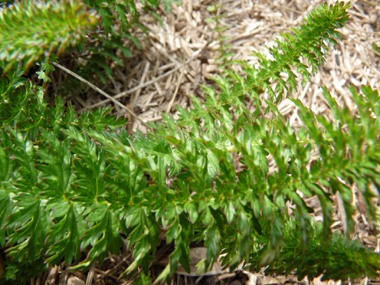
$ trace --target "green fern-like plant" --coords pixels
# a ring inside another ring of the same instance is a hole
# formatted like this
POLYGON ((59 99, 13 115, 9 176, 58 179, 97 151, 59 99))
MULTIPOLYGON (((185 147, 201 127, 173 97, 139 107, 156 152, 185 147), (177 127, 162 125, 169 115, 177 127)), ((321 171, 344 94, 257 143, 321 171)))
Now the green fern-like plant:
POLYGON ((224 77, 215 78, 218 88, 205 87, 206 103, 192 97, 193 107, 188 110, 179 108, 179 120, 164 114, 164 122, 150 125, 152 130, 145 134, 139 132, 130 135, 122 128, 126 121, 109 115, 110 109, 101 109, 78 116, 72 107, 66 107, 59 97, 54 106, 49 106, 43 98, 43 89, 23 79, 21 67, 10 69, 0 79, 0 128, 0 245, 6 247, 7 257, 15 262, 44 260, 48 264, 58 264, 64 259, 74 269, 85 268, 97 261, 101 263, 110 253, 118 253, 123 245, 121 234, 127 238, 135 261, 125 270, 126 275, 141 269, 141 278, 148 280, 149 269, 161 240, 161 233, 165 230, 167 242, 175 245, 168 265, 155 282, 163 281, 170 277, 179 265, 190 271, 190 242, 203 242, 207 248, 207 258, 198 264, 199 271, 206 271, 224 252, 223 263, 233 269, 244 260, 247 269, 256 269, 267 265, 267 272, 286 273, 296 270, 299 278, 323 275, 325 279, 341 279, 376 276, 380 268, 379 255, 347 237, 354 229, 351 187, 355 184, 363 195, 370 218, 375 218, 375 208, 371 200, 380 187, 379 171, 380 99, 378 92, 365 85, 360 91, 350 88, 360 116, 338 106, 325 87, 323 93, 335 120, 315 114, 295 98, 291 99, 299 109, 299 116, 305 125, 299 130, 293 129, 278 110, 276 105, 286 93, 289 97, 296 85, 295 69, 307 80, 324 62, 328 43, 335 44, 340 35, 337 29, 346 24, 348 4, 339 2, 334 5, 321 5, 306 18, 306 22, 289 34, 284 34, 270 50, 275 60, 268 60, 259 52, 260 66, 254 67, 242 61, 243 73, 228 71, 224 77), (333 200, 331 196, 337 193, 341 195, 346 215, 347 236, 331 232, 333 200), (323 223, 316 224, 310 214, 313 210, 305 204, 300 192, 307 197, 317 196, 323 209, 323 223), (263 90, 271 94, 265 114, 261 111, 263 90), (269 173, 268 162, 269 154, 275 160, 276 170, 269 173), (89 250, 86 260, 79 262, 80 252, 89 250), (286 207, 287 202, 296 205, 291 216, 286 207), (311 161, 313 151, 319 152, 319 158, 311 161), (236 158, 243 167, 238 171, 235 166, 236 158), (280 76, 284 72, 288 75, 287 80, 280 76))
MULTIPOLYGON (((79 67, 80 72, 90 78, 96 73, 102 81, 106 84, 106 77, 112 78, 112 71, 107 63, 111 61, 123 66, 123 62, 115 53, 120 49, 125 57, 132 57, 131 47, 125 46, 126 39, 140 48, 139 39, 132 34, 138 27, 145 33, 150 32, 139 20, 141 11, 145 11, 151 14, 160 21, 160 17, 157 11, 162 1, 157 0, 141 1, 143 7, 138 10, 135 0, 115 1, 96 1, 92 0, 76 1, 58 1, 42 0, 34 1, 28 0, 0 6, 0 60, 6 61, 5 71, 18 62, 23 62, 24 72, 29 70, 36 62, 44 61, 54 54, 60 56, 74 47, 78 52, 77 57, 81 58, 83 63, 79 67)), ((167 11, 170 11, 173 0, 164 0, 164 5, 167 11)))
POLYGON ((218 64, 218 68, 223 71, 228 68, 228 65, 232 62, 231 58, 235 55, 232 51, 232 46, 225 43, 230 38, 223 33, 230 28, 222 25, 221 21, 226 15, 221 13, 220 11, 223 6, 222 1, 220 1, 215 5, 211 5, 208 7, 208 11, 214 14, 213 17, 206 19, 206 22, 214 24, 215 26, 212 30, 214 34, 213 38, 215 37, 218 42, 219 47, 215 50, 218 54, 216 61, 218 64))
POLYGON ((69 48, 77 46, 85 40, 85 36, 96 24, 98 19, 94 13, 86 10, 83 4, 79 1, 65 1, 57 2, 31 1, 27 0, 0 8, 0 60, 6 60, 5 71, 20 61, 24 63, 24 70, 28 70, 35 62, 47 57, 51 54, 62 54, 69 48))

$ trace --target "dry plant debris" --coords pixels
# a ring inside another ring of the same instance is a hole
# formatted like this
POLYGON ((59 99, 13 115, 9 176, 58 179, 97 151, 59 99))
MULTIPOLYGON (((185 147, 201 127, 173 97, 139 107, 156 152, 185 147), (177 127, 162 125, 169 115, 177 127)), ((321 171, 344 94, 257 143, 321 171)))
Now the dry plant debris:
MULTIPOLYGON (((265 46, 274 45, 274 40, 283 32, 289 32, 291 28, 297 26, 310 11, 325 1, 315 0, 183 0, 181 5, 174 5, 170 14, 162 14, 162 26, 150 15, 142 15, 141 20, 150 30, 149 37, 142 33, 134 35, 141 39, 142 49, 132 48, 133 58, 123 58, 124 66, 113 65, 113 78, 105 85, 96 85, 133 111, 143 122, 160 121, 162 112, 176 113, 176 106, 190 107, 189 95, 204 98, 200 84, 214 84, 208 77, 219 73, 217 59, 219 43, 213 24, 207 20, 217 15, 208 8, 213 5, 218 7, 217 14, 225 16, 219 20, 219 25, 227 28, 222 35, 229 37, 224 43, 232 46, 231 51, 235 53, 234 59, 248 60, 252 64, 257 64, 258 60, 250 53, 255 50, 268 54, 265 46)), ((347 86, 352 85, 358 88, 364 84, 370 85, 375 89, 380 90, 380 54, 372 48, 372 43, 380 43, 380 3, 375 0, 352 0, 348 25, 340 30, 343 36, 336 49, 331 51, 323 68, 303 88, 300 82, 298 92, 292 95, 300 100, 315 113, 330 115, 325 103, 320 86, 325 85, 340 105, 354 111, 355 107, 349 93, 347 86)), ((87 275, 80 273, 70 273, 62 266, 53 268, 35 284, 63 284, 134 284, 133 280, 119 279, 120 275, 131 261, 131 254, 127 252, 119 256, 111 256, 106 260, 101 268, 92 268, 87 275)), ((297 281, 295 276, 264 277, 262 273, 243 272, 223 273, 213 277, 176 275, 170 284, 286 284, 295 283, 320 285, 341 284, 341 282, 322 282, 318 279, 297 281)), ((129 115, 126 111, 89 88, 86 93, 72 98, 74 106, 83 111, 102 106, 113 105, 118 116, 127 116, 131 122, 130 131, 139 130, 145 131, 144 125, 129 115)), ((360 238, 364 244, 379 250, 379 242, 375 228, 366 219, 366 212, 361 210, 362 197, 355 190, 359 211, 356 216, 357 226, 356 237, 360 238)), ((294 127, 300 127, 296 108, 289 100, 284 100, 278 107, 294 127)), ((344 216, 340 203, 340 197, 336 195, 335 220, 334 229, 344 231, 342 220, 344 216)), ((316 210, 316 220, 321 219, 318 200, 311 198, 306 202, 316 210)), ((359 284, 380 284, 380 280, 370 280, 366 279, 349 282, 359 284)))

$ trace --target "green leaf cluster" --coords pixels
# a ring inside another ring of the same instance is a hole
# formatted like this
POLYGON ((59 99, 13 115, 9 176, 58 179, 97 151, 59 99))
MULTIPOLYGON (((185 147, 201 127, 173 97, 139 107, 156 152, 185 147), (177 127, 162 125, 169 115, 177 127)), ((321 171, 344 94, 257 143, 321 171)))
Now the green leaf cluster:
MULTIPOLYGON (((310 79, 310 76, 316 72, 325 62, 324 56, 329 50, 328 44, 335 46, 341 35, 337 29, 345 25, 348 19, 348 15, 346 10, 350 5, 343 2, 337 2, 335 6, 321 5, 319 6, 305 18, 305 23, 301 24, 300 27, 292 29, 293 33, 281 34, 282 39, 275 40, 278 46, 268 49, 273 59, 268 59, 261 53, 256 52, 254 53, 259 59, 259 68, 247 67, 250 81, 242 91, 243 95, 246 92, 253 92, 257 93, 261 88, 268 91, 272 98, 277 98, 276 103, 282 99, 285 91, 288 97, 297 89, 296 80, 297 74, 303 78, 303 83, 310 79)), ((245 66, 247 64, 241 63, 245 66)))
POLYGON ((193 107, 188 110, 179 107, 179 119, 163 114, 163 123, 151 124, 151 132, 129 134, 122 128, 126 121, 109 115, 111 109, 101 109, 78 116, 71 106, 66 107, 59 97, 51 107, 43 97, 43 89, 21 78, 22 68, 11 69, 0 78, 0 229, 0 245, 7 247, 7 256, 15 261, 43 260, 48 264, 58 264, 64 259, 74 269, 87 267, 95 261, 101 262, 111 253, 117 254, 123 246, 123 237, 133 252, 134 262, 125 270, 126 275, 142 270, 140 282, 150 282, 149 269, 164 232, 167 242, 175 244, 169 263, 156 281, 165 281, 180 265, 190 271, 190 242, 204 242, 208 256, 198 264, 199 272, 206 271, 224 252, 223 263, 234 269, 244 260, 244 267, 253 269, 268 265, 267 272, 289 273, 296 269, 299 277, 324 275, 326 279, 342 279, 375 276, 380 269, 379 256, 347 237, 354 231, 352 186, 357 186, 364 198, 370 218, 375 218, 375 208, 371 199, 379 193, 380 129, 378 118, 380 114, 380 98, 378 92, 364 85, 360 92, 350 87, 359 115, 339 106, 325 87, 323 93, 334 119, 315 114, 296 99, 290 99, 299 109, 299 116, 305 126, 295 130, 279 111, 276 104, 287 90, 288 95, 296 88, 296 72, 306 79, 323 64, 328 42, 333 43, 339 38, 338 28, 345 24, 349 5, 339 2, 333 5, 324 4, 311 13, 293 34, 285 34, 270 51, 275 60, 269 60, 257 52, 261 66, 255 67, 240 61, 243 73, 227 71, 224 77, 215 78, 217 88, 205 86, 206 102, 192 97, 193 107), (331 234, 333 197, 337 192, 341 195, 346 216, 347 235, 331 234), (317 197, 322 207, 324 222, 316 225, 311 214, 313 210, 304 201, 304 197, 317 197), (265 89, 271 94, 264 113, 261 94, 265 89), (78 264, 80 253, 87 250, 87 259, 78 264), (269 159, 275 160, 275 170, 269 170, 269 159), (292 214, 287 209, 287 204, 296 205, 292 214), (316 160, 312 153, 320 154, 316 160), (282 78, 283 73, 288 75, 287 79, 282 78))
MULTIPOLYGON (((1 163, 0 218, 2 229, 0 236, 0 243, 9 245, 8 256, 20 262, 26 260, 32 261, 44 256, 51 265, 59 262, 64 257, 68 264, 81 253, 79 238, 86 235, 85 230, 92 228, 86 225, 96 224, 92 231, 103 230, 107 233, 116 236, 110 229, 112 218, 105 208, 94 204, 94 209, 84 206, 91 201, 75 206, 70 202, 73 197, 77 196, 74 200, 87 200, 76 195, 76 191, 84 193, 85 189, 79 187, 82 183, 87 190, 96 191, 85 195, 96 197, 99 185, 94 185, 93 181, 102 177, 105 165, 104 156, 102 161, 98 162, 98 152, 88 138, 79 146, 71 145, 63 131, 69 127, 78 132, 84 128, 93 128, 97 130, 112 129, 125 123, 123 119, 116 120, 107 114, 112 110, 100 109, 90 114, 85 112, 79 119, 72 107, 65 108, 61 99, 57 98, 56 107, 52 109, 44 100, 42 87, 36 87, 19 77, 23 70, 18 70, 1 77, 0 92, 2 99, 0 111, 2 125, 0 159, 1 163), (86 152, 93 150, 86 157, 87 161, 94 161, 93 169, 88 169, 79 161, 74 164, 77 155, 67 150, 71 147, 86 152), (75 166, 79 169, 80 175, 75 175, 75 166), (90 219, 85 222, 84 217, 90 219)), ((120 237, 115 238, 119 243, 112 241, 111 246, 119 249, 120 237)), ((87 244, 100 235, 98 233, 86 240, 87 244)))
MULTIPOLYGON (((106 78, 112 78, 112 71, 109 66, 111 61, 123 66, 123 60, 116 55, 116 50, 121 50, 125 57, 132 57, 132 52, 125 42, 128 40, 139 48, 141 47, 139 39, 132 34, 139 28, 145 33, 149 33, 148 29, 139 22, 141 10, 151 14, 160 21, 158 12, 161 0, 141 0, 142 8, 137 8, 138 1, 132 0, 116 1, 90 0, 65 2, 61 1, 42 0, 36 1, 28 0, 0 6, 0 59, 6 61, 5 72, 17 62, 22 62, 25 73, 38 61, 44 61, 54 54, 60 56, 74 47, 78 52, 78 56, 82 60, 78 67, 80 73, 92 77, 94 72, 106 84, 106 78)), ((168 12, 169 11, 174 0, 166 0, 162 2, 168 12)))
MULTIPOLYGON (((300 246, 303 242, 298 230, 296 231, 295 221, 291 219, 285 226, 284 236, 287 242, 282 250, 279 258, 269 265, 265 272, 271 274, 281 272, 289 274, 294 270, 300 281, 306 276, 311 279, 316 278, 322 275, 322 281, 331 279, 340 280, 344 276, 353 280, 359 276, 378 276, 377 271, 380 265, 379 255, 369 251, 360 241, 347 239, 343 234, 334 233, 328 244, 324 243, 325 239, 321 238, 323 234, 323 227, 322 223, 314 224, 311 229, 310 236, 307 247, 307 255, 300 246)), ((259 254, 251 257, 258 262, 257 258, 259 254)), ((263 251, 265 249, 260 249, 259 253, 263 251)))
POLYGON ((86 35, 97 23, 97 16, 92 12, 86 9, 82 2, 78 1, 70 1, 66 2, 62 1, 33 1, 27 0, 8 5, 4 7, 0 7, 0 60, 6 61, 5 72, 17 62, 23 62, 24 70, 28 70, 35 62, 55 54, 61 55, 70 48, 77 46, 85 40, 86 35))

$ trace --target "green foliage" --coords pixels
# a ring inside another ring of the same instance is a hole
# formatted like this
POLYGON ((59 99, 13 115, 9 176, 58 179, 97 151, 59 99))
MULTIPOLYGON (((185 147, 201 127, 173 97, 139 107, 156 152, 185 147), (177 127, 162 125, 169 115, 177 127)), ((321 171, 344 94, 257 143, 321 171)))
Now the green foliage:
MULTIPOLYGON (((112 72, 109 66, 110 61, 123 66, 123 60, 116 55, 116 50, 121 50, 125 57, 132 57, 132 52, 126 45, 127 40, 140 47, 139 39, 133 35, 138 27, 146 34, 150 31, 139 22, 141 10, 150 13, 160 21, 160 16, 156 12, 159 8, 160 0, 140 1, 143 8, 137 9, 135 0, 111 1, 86 0, 82 1, 55 1, 45 0, 34 1, 29 0, 7 4, 0 7, 0 60, 4 60, 8 63, 5 68, 5 72, 16 63, 22 61, 24 70, 27 71, 35 62, 44 61, 54 54, 60 56, 70 48, 74 48, 79 52, 79 56, 82 60, 79 66, 80 73, 92 78, 94 71, 105 84, 106 76, 112 79, 112 72), (98 30, 94 30, 98 24, 98 30)), ((163 2, 166 10, 170 11, 171 3, 179 1, 167 0, 163 2)))
POLYGON ((302 77, 304 84, 325 62, 324 54, 329 51, 327 44, 331 44, 335 47, 336 39, 341 39, 341 34, 336 30, 345 24, 348 19, 348 14, 345 12, 349 4, 338 2, 335 6, 321 5, 306 17, 304 24, 297 28, 292 28, 293 34, 281 34, 283 40, 276 39, 277 47, 269 48, 269 50, 274 59, 272 60, 267 59, 263 54, 255 52, 254 54, 260 59, 260 69, 248 67, 250 82, 242 91, 258 93, 256 89, 261 88, 268 91, 272 97, 277 97, 277 102, 281 100, 285 91, 289 97, 296 88, 295 74, 292 70, 292 65, 302 77), (283 79, 281 75, 282 72, 287 74, 287 80, 283 79), (271 88, 271 84, 275 84, 275 89, 271 88), (307 69, 311 68, 311 72, 307 69))
POLYGON ((242 61, 243 75, 229 70, 224 77, 215 78, 218 88, 205 87, 206 101, 203 105, 198 98, 192 98, 194 107, 189 110, 180 109, 179 120, 164 114, 164 123, 150 125, 154 128, 147 134, 137 133, 130 135, 122 128, 126 121, 109 115, 111 109, 101 109, 78 116, 71 106, 66 107, 59 97, 54 106, 49 106, 43 97, 43 89, 23 79, 21 68, 11 69, 0 78, 0 210, 0 245, 7 248, 7 256, 14 262, 43 260, 49 264, 58 264, 64 259, 74 269, 86 268, 97 260, 101 263, 109 253, 118 253, 123 245, 121 233, 126 236, 135 261, 125 270, 126 275, 140 270, 140 284, 150 283, 149 272, 162 231, 166 229, 166 239, 175 245, 168 265, 156 281, 166 280, 180 264, 189 271, 190 242, 203 241, 208 249, 207 258, 198 264, 200 271, 207 270, 221 253, 226 253, 222 261, 233 268, 244 261, 248 269, 269 265, 267 272, 288 273, 295 269, 300 277, 324 274, 325 278, 342 279, 373 276, 380 270, 379 255, 342 235, 331 234, 333 195, 340 192, 345 210, 348 236, 354 229, 351 187, 355 184, 363 194, 370 218, 375 218, 375 208, 370 199, 375 195, 372 184, 379 193, 380 133, 380 99, 378 92, 365 85, 359 94, 354 88, 350 89, 360 116, 338 106, 325 87, 323 93, 335 120, 314 114, 297 99, 291 99, 299 109, 299 116, 305 126, 299 130, 293 129, 277 109, 276 102, 280 101, 285 91, 290 95, 296 85, 295 68, 306 80, 323 64, 328 42, 333 43, 340 36, 336 29, 346 24, 348 5, 340 2, 332 6, 322 5, 310 14, 299 28, 277 41, 278 46, 270 49, 275 60, 269 60, 259 53, 260 67, 253 67, 242 61), (323 209, 323 223, 315 225, 310 213, 314 210, 305 204, 300 192, 306 197, 317 196, 323 209), (265 89, 272 95, 265 114, 261 113, 262 101, 260 95, 265 89), (269 155, 275 160, 277 170, 269 172, 269 155), (78 264, 81 251, 89 250, 86 260, 78 264), (292 216, 287 210, 287 202, 296 205, 292 216), (237 171, 235 165, 236 158, 242 165, 242 171, 237 171), (321 156, 313 161, 310 155, 316 151, 321 156), (280 76, 284 72, 289 76, 286 80, 280 76))
POLYGON ((28 284, 31 278, 38 277, 41 275, 41 272, 46 272, 47 268, 46 264, 43 259, 38 260, 30 261, 17 262, 10 260, 6 262, 6 271, 4 277, 7 283, 2 283, 0 278, 0 284, 13 285, 24 284, 28 284))
MULTIPOLYGON (((1 89, 2 101, 0 112, 3 130, 1 136, 1 176, 2 186, 0 191, 2 210, 0 218, 3 224, 6 220, 6 225, 3 229, 0 241, 3 246, 6 239, 8 245, 18 244, 8 249, 8 255, 19 261, 26 259, 33 260, 39 257, 43 252, 47 252, 48 262, 53 264, 63 257, 70 263, 79 253, 79 237, 83 235, 86 227, 80 215, 87 209, 74 207, 69 203, 74 193, 69 194, 69 190, 74 192, 79 190, 72 189, 75 177, 77 185, 91 181, 89 190, 98 191, 92 179, 98 179, 102 168, 86 170, 79 161, 77 164, 81 174, 77 176, 73 172, 75 154, 67 151, 70 146, 70 141, 64 137, 63 131, 70 126, 78 131, 86 127, 100 131, 107 127, 111 129, 125 123, 123 119, 115 120, 106 116, 111 110, 100 109, 91 114, 85 113, 79 119, 71 107, 65 110, 63 104, 58 97, 55 108, 49 108, 43 99, 42 89, 34 87, 29 83, 17 78, 21 71, 3 77, 0 85, 8 89, 1 89), (90 175, 82 179, 81 175, 90 175), (5 219, 10 213, 14 214, 5 219)), ((96 230, 108 230, 110 216, 98 207, 95 216, 100 218, 92 218, 95 222, 103 220, 103 225, 97 225, 96 230)), ((87 140, 82 143, 89 148, 81 151, 90 151, 95 145, 87 140)), ((87 157, 87 159, 98 160, 96 151, 87 157)), ((96 162, 93 167, 104 167, 104 160, 100 163, 96 162)), ((117 246, 118 242, 112 245, 117 246)))
POLYGON ((8 63, 5 68, 5 72, 17 62, 23 62, 25 70, 29 69, 33 63, 44 58, 54 54, 62 55, 68 48, 76 46, 85 40, 85 35, 95 26, 97 19, 95 14, 86 10, 83 4, 79 1, 72 1, 66 2, 62 1, 54 2, 32 1, 28 0, 10 4, 6 7, 0 7, 0 60, 4 60, 8 63))
POLYGON ((215 26, 213 29, 214 35, 216 35, 216 39, 218 42, 219 47, 215 50, 218 52, 218 56, 215 60, 219 63, 218 67, 220 70, 224 70, 228 68, 228 66, 231 62, 231 58, 236 54, 231 51, 233 46, 225 44, 229 37, 224 35, 224 32, 230 28, 222 25, 220 20, 227 16, 224 14, 220 14, 220 10, 223 6, 220 0, 218 5, 212 5, 208 7, 208 11, 215 14, 215 16, 211 18, 206 19, 206 22, 215 24, 215 26))
MULTIPOLYGON (((84 46, 84 53, 80 56, 85 60, 85 64, 81 66, 80 73, 84 74, 91 78, 94 72, 101 80, 105 85, 107 77, 112 79, 112 71, 110 67, 110 61, 123 66, 123 60, 116 55, 116 50, 121 50, 125 58, 132 57, 132 51, 126 44, 127 39, 129 43, 141 48, 140 40, 135 36, 137 28, 149 35, 149 30, 140 21, 141 10, 151 14, 159 21, 162 20, 157 12, 161 3, 161 0, 139 0, 143 7, 137 8, 137 1, 133 0, 115 1, 83 0, 86 6, 97 11, 97 14, 101 17, 100 26, 97 32, 91 35, 92 43, 84 46)), ((167 11, 170 11, 171 3, 179 3, 179 1, 173 0, 165 0, 163 2, 167 11)))
MULTIPOLYGON (((105 73, 107 77, 112 78, 112 71, 106 59, 110 59, 119 65, 123 65, 123 61, 116 55, 116 49, 120 49, 126 58, 132 56, 131 50, 125 45, 124 41, 129 39, 140 48, 140 43, 138 38, 134 37, 131 33, 135 27, 140 27, 145 33, 147 30, 139 21, 140 14, 137 8, 134 0, 120 1, 107 1, 85 0, 84 3, 89 7, 96 10, 101 19, 100 25, 101 29, 97 33, 92 35, 93 39, 93 43, 85 47, 85 51, 89 54, 88 58, 84 57, 86 64, 82 68, 82 73, 96 73, 104 84, 106 81, 105 73)), ((158 1, 144 1, 144 9, 149 10, 155 10, 158 6, 158 1)))
MULTIPOLYGON (((359 276, 378 276, 377 272, 380 265, 379 254, 370 251, 357 240, 352 241, 346 238, 342 234, 334 233, 328 244, 324 243, 322 224, 312 225, 306 253, 305 253, 300 245, 303 241, 299 231, 297 231, 294 221, 292 219, 285 225, 284 238, 287 242, 285 246, 281 249, 280 258, 276 260, 266 269, 266 273, 271 274, 281 272, 289 275, 294 269, 299 281, 306 276, 311 279, 323 275, 322 281, 331 279, 340 280, 344 276, 353 280, 359 276)), ((266 249, 259 249, 258 254, 252 255, 252 259, 258 264, 257 257, 266 249)))

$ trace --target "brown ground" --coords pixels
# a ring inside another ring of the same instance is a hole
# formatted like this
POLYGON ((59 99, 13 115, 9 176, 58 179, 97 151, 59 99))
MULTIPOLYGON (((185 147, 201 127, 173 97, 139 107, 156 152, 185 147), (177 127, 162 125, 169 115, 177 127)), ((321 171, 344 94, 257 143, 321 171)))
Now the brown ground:
MULTIPOLYGON (((113 66, 114 78, 105 85, 96 82, 99 87, 136 113, 143 122, 160 121, 162 112, 176 113, 176 106, 190 107, 189 96, 204 97, 200 84, 212 84, 208 77, 218 73, 216 60, 221 43, 218 39, 218 33, 214 31, 216 24, 206 20, 223 14, 219 26, 228 28, 222 35, 230 37, 221 44, 232 46, 231 51, 235 53, 234 59, 244 59, 255 65, 258 60, 250 54, 254 49, 266 53, 265 46, 271 46, 275 38, 303 21, 303 17, 314 8, 325 1, 315 0, 183 0, 181 6, 174 5, 171 13, 163 17, 163 25, 158 24, 150 15, 144 15, 141 20, 151 30, 149 39, 142 34, 136 34, 142 41, 142 49, 133 48, 134 58, 124 59, 125 66, 113 66), (215 12, 211 10, 212 5, 219 7, 215 12)), ((352 0, 351 18, 347 26, 341 30, 343 41, 327 56, 327 63, 317 75, 294 95, 316 113, 328 113, 322 93, 321 86, 325 84, 340 105, 356 110, 347 87, 350 84, 358 87, 363 84, 368 84, 380 91, 380 53, 372 48, 373 43, 380 43, 380 3, 376 0, 352 0)), ((100 268, 93 267, 89 274, 77 272, 70 273, 62 266, 50 270, 50 277, 44 276, 34 282, 41 284, 48 280, 49 284, 66 284, 90 284, 134 284, 134 279, 119 279, 120 273, 124 271, 130 262, 132 256, 126 251, 123 255, 109 257, 100 268)), ((278 284, 298 282, 294 276, 286 277, 264 278, 262 274, 242 271, 237 273, 222 273, 218 275, 198 277, 185 277, 179 274, 175 276, 171 284, 215 284, 253 284, 278 284)), ((85 110, 106 105, 115 105, 100 94, 89 88, 86 92, 73 97, 73 103, 78 110, 85 110)), ((373 233, 373 225, 368 224, 364 211, 356 214, 358 226, 356 235, 366 244, 379 250, 379 241, 373 233)), ((279 104, 280 110, 296 128, 299 123, 295 107, 288 99, 279 104)), ((132 123, 129 129, 145 131, 145 127, 117 105, 115 109, 118 115, 127 116, 132 123)), ((344 216, 337 196, 335 229, 342 229, 344 216)), ((380 281, 364 279, 353 282, 363 284, 380 284, 380 281)), ((319 280, 302 280, 302 284, 320 284, 319 280)), ((202 250, 193 253, 201 258, 202 250)), ((56 83, 60 81, 61 74, 54 79, 56 83)), ((356 202, 360 206, 361 200, 359 195, 356 202)), ((317 211, 316 219, 320 218, 317 211)), ((221 271, 216 267, 215 272, 221 271)))

